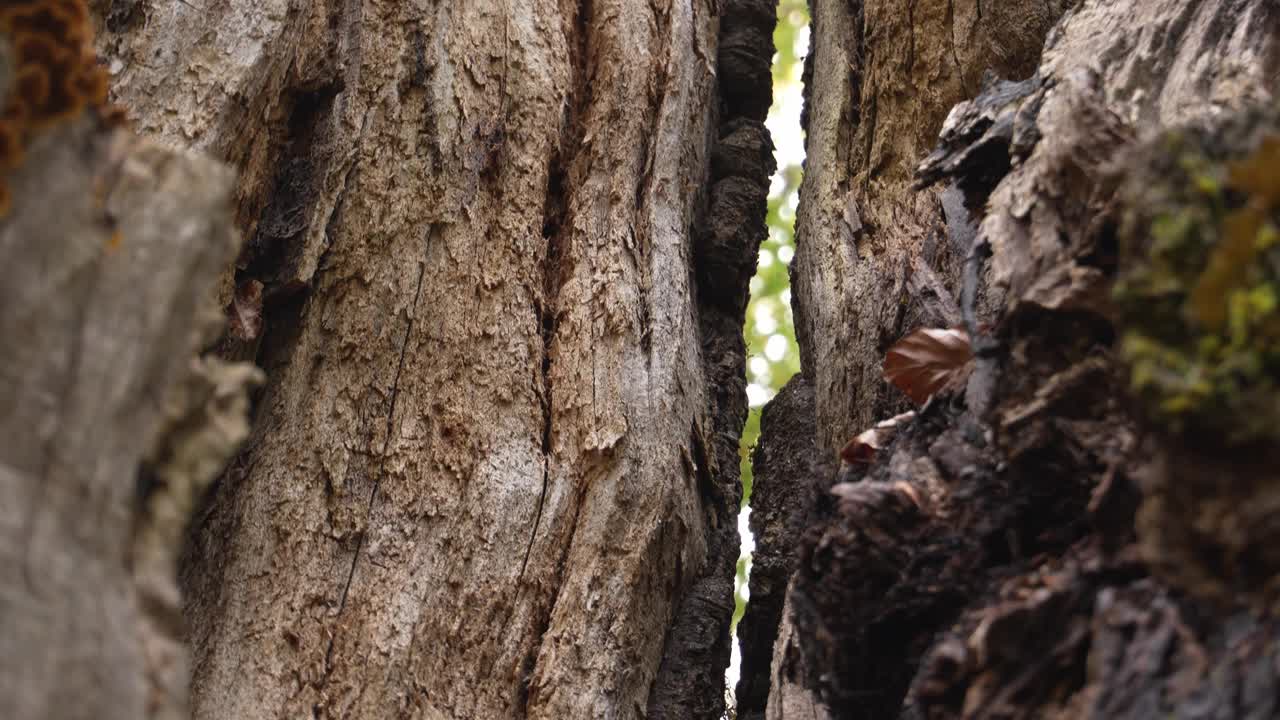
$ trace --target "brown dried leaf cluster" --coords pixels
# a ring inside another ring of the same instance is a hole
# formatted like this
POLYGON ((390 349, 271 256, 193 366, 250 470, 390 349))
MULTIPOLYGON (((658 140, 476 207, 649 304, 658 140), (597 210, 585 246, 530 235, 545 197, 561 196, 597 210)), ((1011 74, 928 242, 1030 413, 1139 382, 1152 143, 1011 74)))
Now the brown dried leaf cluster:
MULTIPOLYGON (((909 396, 916 405, 923 405, 934 395, 942 390, 959 387, 967 378, 973 367, 973 355, 968 334, 964 329, 921 328, 909 334, 890 348, 885 357, 883 368, 885 379, 909 396)), ((875 453, 891 442, 901 424, 915 418, 915 412, 907 412, 881 422, 851 439, 840 451, 840 459, 851 464, 869 464, 874 461, 875 453)))
MULTIPOLYGON (((973 370, 973 351, 969 344, 969 334, 959 328, 922 328, 899 341, 884 356, 884 378, 900 389, 917 405, 922 405, 943 389, 959 387, 973 370)), ((868 465, 876 459, 876 452, 886 447, 897 433, 901 424, 915 418, 915 413, 902 413, 880 423, 851 439, 840 452, 840 459, 852 465, 868 465)))

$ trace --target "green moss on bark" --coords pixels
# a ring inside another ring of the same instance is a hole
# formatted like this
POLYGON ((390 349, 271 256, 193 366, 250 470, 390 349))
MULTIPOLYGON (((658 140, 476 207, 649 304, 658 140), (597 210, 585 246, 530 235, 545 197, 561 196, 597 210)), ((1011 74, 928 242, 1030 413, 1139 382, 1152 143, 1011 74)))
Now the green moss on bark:
POLYGON ((1138 151, 1124 193, 1125 212, 1120 229, 1122 272, 1114 290, 1124 329, 1120 351, 1129 368, 1131 387, 1146 417, 1162 430, 1176 434, 1196 434, 1233 444, 1280 439, 1280 109, 1251 111, 1211 128, 1180 129, 1161 135, 1138 151))

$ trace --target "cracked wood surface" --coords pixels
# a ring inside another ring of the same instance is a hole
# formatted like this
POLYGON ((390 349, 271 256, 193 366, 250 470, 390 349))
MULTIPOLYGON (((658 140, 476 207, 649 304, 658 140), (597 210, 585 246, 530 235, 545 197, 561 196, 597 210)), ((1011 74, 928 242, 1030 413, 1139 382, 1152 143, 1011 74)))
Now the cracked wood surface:
MULTIPOLYGON (((715 422, 703 352, 724 328, 700 325, 691 234, 704 208, 715 117, 718 19, 706 2, 445 2, 230 0, 200 14, 184 3, 140 3, 129 13, 100 2, 101 48, 114 74, 113 92, 145 132, 216 153, 239 166, 238 218, 250 241, 226 286, 256 280, 265 285, 265 332, 255 345, 230 349, 256 358, 268 374, 249 446, 222 480, 193 534, 183 570, 195 660, 194 717, 630 718, 643 716, 650 699, 679 601, 703 574, 733 576, 719 549, 737 498, 737 466, 715 460, 713 432, 736 435, 741 418, 715 422)), ((732 585, 712 583, 726 610, 700 631, 726 636, 732 585)), ((742 375, 741 353, 706 359, 742 375)))

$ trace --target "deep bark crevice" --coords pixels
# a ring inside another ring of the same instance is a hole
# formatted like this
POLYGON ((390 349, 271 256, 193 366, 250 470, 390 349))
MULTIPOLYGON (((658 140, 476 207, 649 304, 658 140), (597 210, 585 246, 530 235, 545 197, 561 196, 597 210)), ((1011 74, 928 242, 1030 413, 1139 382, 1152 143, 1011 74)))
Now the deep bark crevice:
MULTIPOLYGON (((541 452, 543 460, 542 484, 534 521, 521 565, 520 578, 521 585, 540 528, 555 455, 555 443, 553 367, 561 288, 571 269, 565 265, 569 254, 566 247, 572 219, 571 209, 575 170, 584 132, 583 119, 591 102, 590 86, 587 80, 591 73, 592 0, 579 0, 571 25, 578 31, 569 45, 573 52, 570 66, 574 74, 571 83, 572 95, 561 122, 560 143, 550 160, 545 191, 541 234, 546 245, 541 261, 542 283, 535 307, 541 340, 542 356, 538 381, 542 407, 541 452)), ((539 641, 548 628, 555 601, 554 596, 546 609, 546 617, 538 634, 539 641)), ((571 538, 564 549, 566 555, 572 544, 571 538)), ((536 656, 537 642, 530 663, 536 656)), ((570 527, 576 527, 576 517, 570 527)))
MULTIPOLYGON (((556 310, 563 271, 560 267, 562 234, 567 208, 565 177, 567 169, 562 163, 561 154, 557 153, 551 160, 543 214, 542 236, 546 243, 541 294, 535 307, 541 339, 542 358, 540 366, 541 374, 538 379, 542 408, 541 451, 543 462, 542 486, 535 517, 522 563, 520 577, 523 579, 541 522, 550 477, 553 454, 553 415, 552 354, 556 328, 556 310)), ((579 111, 575 108, 569 116, 574 117, 579 111)))
POLYGON ((694 266, 703 361, 709 396, 710 427, 692 427, 693 460, 709 534, 707 561, 700 576, 684 592, 667 635, 666 651, 649 699, 649 717, 717 720, 724 712, 724 673, 733 643, 728 631, 733 611, 733 584, 739 547, 735 520, 741 495, 738 446, 746 417, 744 315, 760 242, 767 236, 766 217, 769 180, 774 170, 771 141, 763 122, 772 98, 772 33, 777 20, 774 0, 732 0, 722 10, 719 43, 719 119, 711 142, 705 213, 694 230, 694 266))
POLYGON ((317 144, 325 142, 321 125, 332 114, 335 101, 342 90, 341 84, 336 82, 313 90, 295 90, 284 104, 291 106, 284 132, 286 138, 267 204, 256 225, 255 232, 243 249, 239 261, 238 280, 253 278, 262 281, 274 290, 284 277, 292 246, 309 230, 310 210, 319 201, 321 190, 320 184, 328 161, 333 160, 317 144))

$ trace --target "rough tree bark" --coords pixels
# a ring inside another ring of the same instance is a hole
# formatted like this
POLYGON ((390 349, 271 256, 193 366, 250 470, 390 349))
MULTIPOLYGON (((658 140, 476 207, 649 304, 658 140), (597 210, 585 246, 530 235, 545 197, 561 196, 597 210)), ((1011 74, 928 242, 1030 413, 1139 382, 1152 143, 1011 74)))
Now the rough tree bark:
MULTIPOLYGON (((1218 163, 1249 163, 1280 137, 1273 106, 1280 92, 1280 8, 1264 0, 1083 1, 1068 11, 1048 36, 1038 69, 985 80, 976 99, 950 112, 937 149, 918 170, 921 184, 954 183, 976 223, 949 223, 947 238, 970 262, 958 300, 979 354, 966 392, 933 399, 868 466, 845 466, 802 545, 789 599, 800 658, 775 671, 774 694, 793 681, 821 693, 832 716, 852 718, 1272 718, 1276 712, 1275 566, 1270 515, 1275 470, 1249 461, 1261 448, 1230 445, 1231 419, 1189 438, 1152 422, 1130 389, 1133 345, 1118 346, 1117 337, 1142 328, 1110 301, 1113 283, 1144 262, 1143 219, 1169 210, 1145 206, 1160 182, 1204 183, 1227 175, 1183 149, 1202 142, 1218 163), (1199 128, 1158 135, 1187 122, 1199 128)), ((809 150, 795 278, 804 357, 816 380, 819 452, 827 452, 886 413, 877 388, 882 350, 857 330, 863 310, 884 327, 881 310, 837 301, 861 291, 885 305, 899 296, 883 261, 861 257, 828 238, 845 208, 829 195, 849 163, 833 155, 825 118, 848 117, 848 92, 823 76, 823 23, 842 16, 852 37, 869 38, 871 2, 853 9, 817 7, 809 150)), ((898 193, 858 207, 860 218, 897 209, 894 228, 911 226, 901 208, 931 196, 910 194, 911 171, 903 166, 898 193)), ((854 135, 907 119, 881 106, 832 127, 854 135)), ((850 71, 828 70, 845 79, 880 62, 869 43, 850 71)), ((927 226, 906 231, 907 256, 932 232, 927 226)), ((1262 213, 1276 214, 1274 201, 1245 199, 1262 213)), ((1275 195, 1274 163, 1259 171, 1275 195)), ((903 164, 923 161, 927 140, 903 164)))
MULTIPOLYGON (((879 369, 885 349, 913 326, 955 326, 961 321, 952 298, 975 223, 956 188, 914 190, 915 165, 932 148, 950 107, 977 92, 987 70, 1015 78, 1032 73, 1045 36, 1068 2, 922 0, 908 5, 884 0, 816 0, 809 4, 813 23, 810 55, 806 58, 804 123, 807 157, 796 224, 797 254, 791 270, 797 334, 804 374, 812 387, 817 436, 815 452, 829 459, 852 435, 901 410, 903 399, 886 389, 879 369)), ((762 662, 744 656, 743 677, 769 678, 769 655, 762 662)), ((790 565, 795 548, 783 545, 777 563, 790 565)), ((796 492, 781 482, 777 492, 784 497, 796 492)), ((795 517, 785 512, 777 522, 787 526, 795 517)), ((749 621, 744 630, 759 633, 749 621)), ((762 446, 775 441, 762 436, 762 446)))
POLYGON ((792 268, 797 334, 804 371, 815 389, 820 449, 833 453, 856 433, 893 414, 902 401, 883 384, 879 367, 885 350, 907 330, 920 324, 955 325, 959 320, 932 299, 954 289, 966 251, 964 228, 973 222, 956 191, 913 189, 915 165, 932 147, 950 107, 976 93, 987 70, 1004 77, 1027 77, 1034 69, 1045 36, 1068 1, 976 0, 813 0, 812 51, 806 61, 806 171, 796 218, 796 256, 792 268))
POLYGON ((114 95, 143 132, 226 159, 238 168, 237 221, 249 241, 234 270, 235 312, 264 315, 223 342, 225 354, 256 360, 268 373, 248 447, 219 481, 192 533, 182 569, 193 657, 193 717, 438 718, 720 717, 736 554, 737 441, 745 411, 741 323, 772 164, 767 131, 771 2, 395 2, 388 0, 234 0, 205 4, 102 0, 95 5, 114 95))
MULTIPOLYGON (((1 154, 9 214, 0 220, 0 257, 43 272, 0 285, 0 350, 5 450, 0 467, 0 697, 17 700, 15 716, 66 717, 719 717, 732 591, 737 436, 744 414, 741 319, 771 165, 764 128, 772 5, 766 2, 403 3, 386 0, 225 0, 207 4, 104 0, 92 3, 114 92, 144 133, 229 160, 238 170, 234 223, 250 241, 218 287, 234 322, 219 351, 266 368, 250 442, 204 502, 181 561, 193 682, 189 709, 170 567, 186 510, 238 436, 249 370, 191 359, 202 338, 198 307, 233 244, 218 210, 229 190, 213 166, 111 136, 98 110, 49 117, 9 112, 11 97, 62 97, 4 65, 27 52, 11 38, 0 56, 6 117, 34 118, 22 162, 1 154)), ((1114 339, 1127 328, 1101 292, 1125 272, 1143 187, 1190 170, 1161 156, 1152 133, 1191 120, 1217 145, 1207 156, 1241 162, 1278 123, 1274 113, 1238 114, 1238 105, 1276 101, 1280 12, 1271 0, 1093 0, 1054 2, 816 2, 807 117, 809 164, 802 196, 795 274, 799 341, 814 404, 777 405, 765 433, 816 423, 813 439, 764 437, 764 477, 797 473, 822 490, 822 458, 899 404, 879 380, 883 349, 913 324, 968 324, 979 354, 966 395, 935 398, 868 467, 846 467, 811 509, 778 482, 760 596, 744 693, 758 717, 766 675, 769 718, 819 693, 832 717, 1273 717, 1277 711, 1275 599, 1269 470, 1188 447, 1135 411, 1114 339), (808 511, 815 514, 797 555, 787 553, 787 534, 808 511), (760 647, 776 636, 773 668, 764 671, 760 647), (1195 483, 1200 466, 1223 481, 1195 483)))

